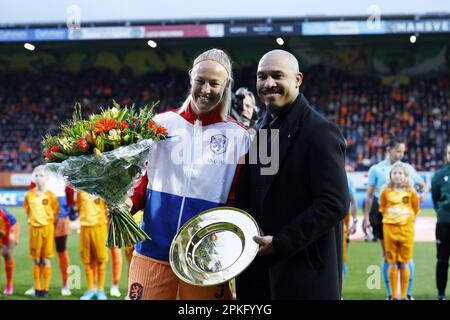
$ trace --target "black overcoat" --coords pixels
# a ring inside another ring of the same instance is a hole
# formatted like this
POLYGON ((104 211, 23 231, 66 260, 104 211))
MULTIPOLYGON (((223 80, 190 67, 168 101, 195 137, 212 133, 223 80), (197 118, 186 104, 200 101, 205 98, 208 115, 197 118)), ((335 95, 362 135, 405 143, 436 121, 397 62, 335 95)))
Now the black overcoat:
MULTIPOLYGON (((264 235, 272 235, 275 253, 267 256, 258 256, 253 262, 236 280, 237 299, 341 299, 342 259, 342 221, 348 211, 349 197, 345 165, 345 144, 344 139, 337 125, 329 121, 312 108, 301 92, 284 116, 279 129, 279 167, 276 174, 268 175, 261 175, 261 163, 251 164, 256 161, 248 156, 242 168, 236 191, 235 206, 249 212, 256 220, 264 235)), ((258 142, 255 138, 250 151, 253 155, 258 142)), ((271 130, 271 139, 275 143, 277 133, 271 130)))

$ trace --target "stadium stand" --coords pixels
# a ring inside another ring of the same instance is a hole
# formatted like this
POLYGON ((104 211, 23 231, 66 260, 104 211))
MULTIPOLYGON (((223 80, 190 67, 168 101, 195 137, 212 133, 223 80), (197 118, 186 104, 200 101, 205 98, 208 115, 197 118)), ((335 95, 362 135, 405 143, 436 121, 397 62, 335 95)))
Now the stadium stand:
MULTIPOLYGON (((348 141, 348 166, 355 171, 365 171, 372 164, 384 159, 383 144, 389 131, 393 131, 407 142, 408 149, 404 159, 420 171, 433 171, 443 164, 443 149, 450 127, 450 78, 447 74, 424 77, 410 77, 408 82, 393 81, 385 84, 380 76, 356 74, 344 68, 338 69, 319 64, 303 70, 305 80, 302 89, 307 98, 324 114, 339 125, 348 141)), ((138 107, 159 100, 158 112, 179 106, 184 99, 189 85, 185 72, 170 71, 146 73, 138 77, 133 77, 126 68, 115 74, 109 70, 92 68, 75 75, 64 71, 56 71, 40 74, 24 72, 4 74, 0 79, 0 171, 31 172, 34 167, 42 162, 40 140, 45 133, 55 131, 60 123, 71 116, 75 102, 80 101, 85 115, 98 111, 100 107, 110 105, 113 99, 123 104, 135 103, 138 107)), ((254 88, 254 66, 235 70, 235 88, 242 86, 254 88)))

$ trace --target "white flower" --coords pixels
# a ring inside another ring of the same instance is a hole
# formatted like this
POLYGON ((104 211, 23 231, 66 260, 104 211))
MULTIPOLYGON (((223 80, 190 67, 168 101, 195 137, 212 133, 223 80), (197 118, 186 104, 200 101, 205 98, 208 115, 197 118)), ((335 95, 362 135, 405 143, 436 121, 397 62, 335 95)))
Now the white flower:
POLYGON ((113 118, 117 118, 118 114, 119 114, 119 110, 115 107, 114 106, 111 110, 111 114, 113 118))
POLYGON ((108 139, 115 141, 120 141, 121 138, 120 131, 119 131, 115 129, 111 129, 109 132, 108 139))

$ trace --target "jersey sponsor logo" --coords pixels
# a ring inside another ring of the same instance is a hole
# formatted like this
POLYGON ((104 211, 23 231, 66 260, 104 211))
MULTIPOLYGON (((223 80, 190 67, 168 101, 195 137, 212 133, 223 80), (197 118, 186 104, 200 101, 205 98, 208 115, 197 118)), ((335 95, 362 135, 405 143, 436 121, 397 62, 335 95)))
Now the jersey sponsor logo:
POLYGON ((132 284, 131 283, 129 296, 130 300, 142 300, 143 288, 143 286, 139 283, 136 282, 132 284))
POLYGON ((228 142, 228 141, 227 137, 221 134, 216 134, 218 135, 211 136, 210 145, 210 149, 216 154, 220 154, 225 152, 227 148, 228 142))

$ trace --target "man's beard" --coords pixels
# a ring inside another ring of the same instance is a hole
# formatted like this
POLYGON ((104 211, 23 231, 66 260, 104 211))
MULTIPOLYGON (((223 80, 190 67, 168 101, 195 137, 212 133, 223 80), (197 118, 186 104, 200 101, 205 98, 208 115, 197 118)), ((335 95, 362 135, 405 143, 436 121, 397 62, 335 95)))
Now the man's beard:
MULTIPOLYGON (((282 106, 277 106, 269 102, 269 103, 264 105, 266 105, 266 111, 270 114, 275 117, 278 116, 278 115, 282 109, 282 106)), ((262 95, 272 93, 276 93, 282 95, 284 94, 283 89, 279 87, 274 87, 276 88, 267 89, 263 89, 260 91, 258 91, 258 95, 262 95)))

